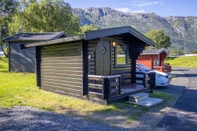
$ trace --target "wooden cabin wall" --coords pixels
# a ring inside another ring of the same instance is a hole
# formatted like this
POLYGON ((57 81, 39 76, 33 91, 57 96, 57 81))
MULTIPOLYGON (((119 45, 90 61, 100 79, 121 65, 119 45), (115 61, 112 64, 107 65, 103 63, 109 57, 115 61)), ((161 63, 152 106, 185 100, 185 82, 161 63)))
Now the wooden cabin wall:
POLYGON ((98 46, 99 39, 94 40, 88 41, 88 75, 95 75, 96 73, 96 69, 95 62, 96 64, 95 55, 95 51, 97 44, 98 46))
POLYGON ((60 44, 44 46, 40 49, 41 53, 41 75, 40 73, 41 81, 41 87, 42 89, 58 93, 69 95, 71 96, 82 97, 83 93, 83 84, 82 57, 81 53, 82 49, 82 46, 81 41, 77 41, 79 42, 72 43, 60 44))
POLYGON ((142 42, 139 40, 134 42, 133 43, 133 44, 129 46, 129 49, 130 55, 128 56, 132 57, 132 62, 131 66, 133 67, 131 71, 131 77, 132 77, 131 81, 132 83, 136 83, 136 73, 135 75, 136 71, 136 61, 145 48, 146 44, 142 42))
POLYGON ((114 75, 121 75, 121 85, 125 85, 135 83, 135 79, 136 65, 136 61, 138 57, 143 50, 144 50, 145 46, 146 45, 139 42, 125 42, 127 43, 128 53, 128 61, 127 65, 123 65, 123 66, 116 65, 116 54, 115 56, 116 51, 115 47, 112 47, 112 69, 111 74, 114 75))
MULTIPOLYGON (((124 66, 122 66, 116 65, 116 54, 115 56, 116 50, 114 46, 113 48, 111 44, 111 75, 121 75, 121 84, 124 85, 135 83, 136 60, 137 60, 138 56, 140 56, 140 52, 141 54, 145 47, 145 44, 139 41, 134 41, 130 42, 126 42, 128 47, 128 64, 124 66)), ((88 74, 91 75, 95 75, 96 73, 95 62, 96 64, 95 55, 95 50, 97 45, 99 41, 99 40, 100 39, 92 41, 94 40, 88 42, 88 51, 89 65, 88 74)), ((105 40, 108 41, 110 44, 111 42, 111 40, 105 40)))
MULTIPOLYGON (((95 40, 88 41, 88 75, 96 75, 96 61, 95 57, 96 58, 95 54, 96 48, 98 44, 99 40, 100 41, 99 39, 95 39, 95 40)), ((92 89, 92 87, 88 87, 88 98, 89 100, 97 103, 102 103, 102 105, 105 101, 104 102, 103 97, 102 93, 98 93, 97 91, 92 89)), ((89 82, 91 81, 89 80, 88 80, 89 82)))
POLYGON ((23 42, 24 43, 9 43, 9 71, 14 72, 35 72, 35 49, 34 47, 26 49, 23 49, 21 50, 18 44, 27 44, 23 42))
MULTIPOLYGON (((116 48, 114 47, 110 48, 112 49, 112 62, 111 60, 112 64, 111 69, 111 74, 114 75, 121 75, 121 85, 124 85, 131 84, 131 68, 132 70, 131 65, 131 57, 128 57, 128 64, 123 66, 116 65, 116 48)), ((128 43, 127 46, 128 48, 128 43)))

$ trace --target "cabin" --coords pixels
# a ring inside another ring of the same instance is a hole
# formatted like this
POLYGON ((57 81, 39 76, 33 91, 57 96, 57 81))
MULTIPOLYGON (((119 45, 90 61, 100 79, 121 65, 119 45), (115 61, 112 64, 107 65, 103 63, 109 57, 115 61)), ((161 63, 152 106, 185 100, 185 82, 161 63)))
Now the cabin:
POLYGON ((8 48, 9 52, 8 51, 9 61, 9 65, 8 67, 10 72, 35 72, 35 48, 33 47, 25 50, 21 50, 19 46, 19 44, 27 44, 34 43, 40 41, 52 40, 54 39, 66 37, 66 34, 63 32, 49 32, 47 33, 19 33, 15 35, 3 39, 3 42, 5 42, 8 44, 8 48))
POLYGON ((144 50, 139 57, 138 56, 137 63, 138 63, 142 64, 152 69, 157 70, 163 72, 171 72, 171 66, 169 64, 165 63, 164 62, 164 61, 168 54, 165 48, 160 48, 162 49, 150 50, 144 50))
POLYGON ((4 54, 2 50, 0 48, 0 57, 3 56, 4 56, 4 54))
POLYGON ((0 57, 4 56, 4 52, 3 51, 6 46, 7 45, 3 45, 1 50, 1 47, 0 50, 0 57))
POLYGON ((128 95, 138 92, 141 92, 150 90, 150 87, 138 84, 136 84, 136 60, 142 51, 144 50, 145 46, 150 45, 154 46, 155 43, 128 25, 123 27, 118 27, 85 32, 84 35, 78 36, 69 37, 53 40, 41 42, 34 43, 26 45, 20 45, 23 49, 35 47, 36 51, 36 72, 37 86, 45 90, 58 93, 67 95, 77 97, 91 101, 104 104, 108 104, 118 100, 127 99, 128 95))

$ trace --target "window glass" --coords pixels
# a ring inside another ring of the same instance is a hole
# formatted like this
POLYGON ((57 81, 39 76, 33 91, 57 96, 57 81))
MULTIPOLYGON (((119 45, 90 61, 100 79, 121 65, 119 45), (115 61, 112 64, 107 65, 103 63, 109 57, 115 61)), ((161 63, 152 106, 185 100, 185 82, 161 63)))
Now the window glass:
POLYGON ((121 43, 117 44, 117 48, 116 52, 118 52, 116 54, 117 64, 127 64, 127 46, 124 44, 119 44, 121 43))

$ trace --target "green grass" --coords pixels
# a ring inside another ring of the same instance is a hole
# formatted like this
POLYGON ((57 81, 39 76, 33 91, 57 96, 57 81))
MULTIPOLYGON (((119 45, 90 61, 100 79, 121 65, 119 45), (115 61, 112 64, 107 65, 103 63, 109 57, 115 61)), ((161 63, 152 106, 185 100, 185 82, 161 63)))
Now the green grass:
POLYGON ((150 96, 151 97, 155 98, 159 98, 163 99, 164 102, 166 102, 171 99, 177 99, 175 97, 169 94, 163 92, 155 91, 153 92, 155 93, 151 93, 150 96))
POLYGON ((165 63, 170 63, 171 66, 173 66, 186 67, 197 68, 197 56, 183 56, 179 57, 169 57, 165 59, 165 63))
POLYGON ((126 60, 125 57, 117 57, 117 64, 126 64, 126 60))
POLYGON ((6 71, 8 71, 8 59, 5 57, 0 57, 0 70, 1 72, 6 71))

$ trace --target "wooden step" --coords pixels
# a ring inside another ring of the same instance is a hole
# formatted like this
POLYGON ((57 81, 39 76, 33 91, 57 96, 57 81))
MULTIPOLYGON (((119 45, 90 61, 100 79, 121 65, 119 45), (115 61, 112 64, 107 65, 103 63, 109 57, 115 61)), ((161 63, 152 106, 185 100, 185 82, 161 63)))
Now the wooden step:
POLYGON ((161 103, 163 102, 163 99, 155 98, 150 98, 150 97, 146 99, 139 102, 136 102, 126 101, 131 104, 135 104, 143 106, 148 107, 148 108, 161 103))
POLYGON ((142 93, 138 93, 130 95, 129 96, 129 101, 132 102, 136 102, 137 103, 148 98, 149 98, 149 93, 145 93, 141 92, 142 93))

